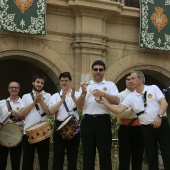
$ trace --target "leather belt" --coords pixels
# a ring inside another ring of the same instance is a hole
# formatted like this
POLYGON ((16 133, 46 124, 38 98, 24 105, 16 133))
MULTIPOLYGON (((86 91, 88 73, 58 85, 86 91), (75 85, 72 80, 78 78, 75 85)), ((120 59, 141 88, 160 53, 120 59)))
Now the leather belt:
POLYGON ((98 117, 107 115, 109 114, 85 114, 85 116, 94 117, 98 117))

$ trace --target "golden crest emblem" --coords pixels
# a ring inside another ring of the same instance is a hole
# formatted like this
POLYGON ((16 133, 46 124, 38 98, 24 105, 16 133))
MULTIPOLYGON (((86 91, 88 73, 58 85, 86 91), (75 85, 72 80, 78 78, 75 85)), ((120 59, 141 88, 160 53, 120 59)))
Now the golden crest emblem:
POLYGON ((19 107, 16 107, 16 108, 17 113, 20 109, 19 107))
POLYGON ((22 12, 23 13, 31 6, 34 0, 14 0, 14 2, 15 2, 17 6, 22 12))
POLYGON ((166 15, 164 13, 163 15, 164 9, 160 7, 156 7, 155 10, 156 11, 152 14, 151 18, 152 22, 155 26, 157 29, 159 33, 161 30, 162 29, 165 27, 168 22, 168 19, 166 15))
POLYGON ((148 94, 148 98, 152 98, 152 94, 148 94))
POLYGON ((103 90, 104 91, 106 92, 107 91, 107 87, 104 87, 103 90))

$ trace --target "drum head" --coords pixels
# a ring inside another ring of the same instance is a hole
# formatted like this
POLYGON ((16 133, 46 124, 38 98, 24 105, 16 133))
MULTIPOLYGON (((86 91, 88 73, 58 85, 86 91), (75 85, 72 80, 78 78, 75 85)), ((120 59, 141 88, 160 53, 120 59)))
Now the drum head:
POLYGON ((16 146, 21 142, 22 137, 22 133, 21 128, 17 125, 13 123, 7 123, 3 125, 0 129, 0 143, 6 147, 10 147, 8 148, 16 146))
POLYGON ((62 127, 63 127, 69 122, 72 117, 73 116, 69 116, 58 128, 59 131, 62 127))
POLYGON ((32 125, 25 130, 27 131, 31 131, 35 129, 40 129, 38 128, 42 127, 48 123, 48 121, 41 121, 43 122, 39 122, 33 125, 32 125))

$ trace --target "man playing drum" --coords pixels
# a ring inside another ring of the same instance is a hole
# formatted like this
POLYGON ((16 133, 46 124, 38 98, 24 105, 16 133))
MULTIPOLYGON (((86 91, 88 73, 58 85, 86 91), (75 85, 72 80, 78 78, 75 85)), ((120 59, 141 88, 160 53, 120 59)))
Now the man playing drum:
POLYGON ((25 134, 27 128, 41 121, 48 120, 50 113, 48 107, 48 103, 51 96, 50 94, 45 92, 43 89, 46 78, 43 74, 39 73, 40 74, 35 74, 32 79, 32 82, 33 88, 32 92, 27 94, 23 95, 22 102, 22 108, 20 112, 21 116, 25 116, 25 123, 23 141, 23 162, 22 169, 25 170, 33 170, 34 157, 35 153, 35 149, 37 149, 39 160, 40 169, 43 170, 48 170, 49 149, 49 138, 47 138, 39 142, 35 143, 29 143, 28 138, 29 137, 25 134))
POLYGON ((74 88, 71 89, 72 78, 69 72, 65 72, 60 74, 59 78, 60 82, 61 90, 59 93, 56 93, 51 97, 49 105, 50 110, 51 114, 54 114, 55 122, 55 129, 53 135, 54 147, 53 170, 63 170, 64 161, 65 149, 67 150, 68 168, 68 170, 76 170, 77 162, 78 151, 80 139, 80 133, 78 133, 75 137, 70 140, 63 138, 58 130, 59 127, 64 121, 67 118, 71 115, 75 116, 78 121, 79 117, 77 110, 76 101, 76 100, 79 96, 79 92, 75 92, 74 88))
POLYGON ((18 121, 20 117, 18 113, 21 108, 21 99, 18 95, 20 88, 20 84, 17 82, 13 81, 11 82, 10 82, 8 86, 8 90, 10 95, 8 99, 2 100, 0 102, 0 108, 1 112, 0 117, 1 128, 0 129, 0 170, 6 170, 8 153, 10 150, 11 164, 12 170, 19 170, 20 168, 20 164, 22 149, 22 143, 21 145, 22 135, 21 129, 18 125, 22 126, 23 124, 22 120, 18 121), (13 141, 15 137, 17 137, 17 141, 13 141), (12 143, 14 145, 9 145, 12 143), (12 130, 16 129, 15 130, 15 131, 12 130), (9 133, 13 132, 12 133, 12 134, 9 133), (16 135, 19 134, 18 136, 16 135))

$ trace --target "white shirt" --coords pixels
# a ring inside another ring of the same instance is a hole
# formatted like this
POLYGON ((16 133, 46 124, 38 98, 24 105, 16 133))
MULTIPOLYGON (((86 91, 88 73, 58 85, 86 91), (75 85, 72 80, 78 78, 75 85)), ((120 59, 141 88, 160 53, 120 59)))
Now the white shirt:
POLYGON ((143 95, 146 90, 147 92, 146 101, 148 106, 144 107, 144 103, 142 97, 143 96, 135 91, 129 94, 122 103, 122 105, 124 105, 129 108, 130 106, 134 111, 136 113, 138 113, 142 111, 146 111, 138 117, 141 124, 145 124, 145 125, 149 124, 153 122, 155 118, 158 114, 160 108, 159 99, 164 98, 164 96, 160 89, 155 85, 148 86, 146 84, 144 87, 143 93, 142 93, 143 95))
MULTIPOLYGON (((123 112, 119 114, 112 113, 112 115, 116 118, 126 118, 130 119, 138 117, 136 116, 136 112, 135 114, 134 111, 130 108, 129 108, 123 112)), ((126 88, 126 89, 118 94, 117 97, 119 97, 120 101, 121 104, 127 96, 132 92, 126 88)), ((113 106, 118 107, 118 105, 115 105, 113 106)))
MULTIPOLYGON (((85 99, 85 103, 83 109, 83 114, 109 114, 111 113, 104 105, 98 104, 95 100, 94 96, 90 93, 91 89, 97 89, 102 91, 111 95, 116 95, 118 94, 118 90, 116 86, 113 82, 104 80, 102 82, 98 83, 97 83, 92 80, 91 80, 89 85, 87 87, 87 93, 85 99)), ((81 93, 81 88, 80 91, 81 93)))
MULTIPOLYGON (((0 103, 0 112, 1 112, 0 116, 0 120, 5 116, 7 115, 9 111, 8 110, 7 104, 6 103, 6 99, 3 100, 1 100, 0 103)), ((12 110, 16 111, 18 113, 21 108, 21 105, 22 101, 20 97, 17 102, 13 103, 10 99, 9 97, 7 100, 8 100, 12 108, 12 110)), ((12 121, 9 117, 4 123, 8 122, 12 122, 12 121)))
MULTIPOLYGON (((64 104, 62 104, 58 111, 58 113, 57 120, 62 121, 66 119, 69 115, 73 115, 74 113, 74 115, 77 119, 78 121, 79 119, 78 111, 76 110, 77 111, 72 110, 77 107, 74 102, 71 96, 71 92, 70 94, 67 94, 66 97, 65 101, 70 112, 69 113, 67 112, 65 107, 64 104)), ((61 89, 60 94, 58 93, 53 94, 50 100, 49 104, 49 108, 60 101, 61 99, 60 95, 62 96, 63 91, 61 89)), ((75 94, 76 99, 80 96, 79 92, 76 91, 75 94)), ((55 117, 54 118, 55 120, 55 117)))
MULTIPOLYGON (((44 120, 46 120, 50 117, 47 115, 46 115, 42 117, 41 114, 45 113, 44 112, 40 104, 38 102, 37 105, 38 105, 40 110, 38 112, 35 106, 25 117, 25 121, 24 132, 25 134, 25 129, 32 125, 44 120)), ((22 108, 23 108, 33 103, 33 99, 32 98, 31 93, 29 93, 24 95, 23 94, 22 101, 22 108)), ((44 102, 48 107, 50 96, 51 98, 51 94, 47 93, 44 91, 41 92, 41 93, 43 97, 44 102)), ((33 92, 34 96, 36 95, 34 91, 33 92)))

